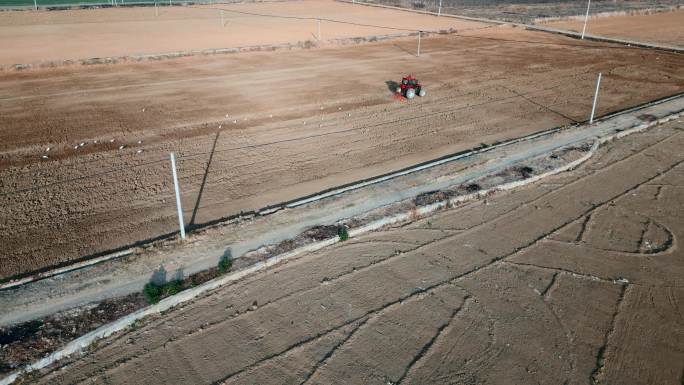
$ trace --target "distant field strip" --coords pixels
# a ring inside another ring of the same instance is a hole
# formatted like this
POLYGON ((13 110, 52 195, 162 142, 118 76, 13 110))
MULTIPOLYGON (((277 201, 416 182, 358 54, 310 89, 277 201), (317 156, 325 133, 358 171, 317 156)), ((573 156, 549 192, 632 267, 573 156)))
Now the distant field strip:
MULTIPOLYGON (((35 4, 33 0, 0 0, 0 8, 31 8, 36 5, 40 8, 79 6, 113 6, 115 3, 111 1, 65 0, 37 0, 35 4)), ((147 4, 152 5, 156 3, 160 5, 179 4, 188 4, 187 0, 182 2, 175 0, 170 1, 140 0, 117 0, 116 5, 140 5, 147 4)), ((229 3, 229 1, 196 0, 191 3, 200 4, 229 3)))

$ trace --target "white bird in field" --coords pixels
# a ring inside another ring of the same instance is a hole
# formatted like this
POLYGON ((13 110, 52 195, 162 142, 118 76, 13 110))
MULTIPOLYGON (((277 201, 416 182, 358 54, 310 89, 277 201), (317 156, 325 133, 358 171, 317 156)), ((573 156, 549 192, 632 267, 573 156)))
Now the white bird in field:
POLYGON ((49 152, 51 149, 51 147, 47 147, 45 151, 45 152, 49 152))
POLYGON ((121 150, 125 148, 125 145, 121 145, 120 147, 119 145, 119 150, 121 150))
POLYGON ((142 144, 142 140, 140 140, 136 143, 141 144, 142 144))
POLYGON ((44 159, 48 159, 48 156, 46 155, 42 155, 42 157, 40 158, 44 159))
POLYGON ((140 149, 135 152, 138 154, 139 154, 143 152, 143 151, 144 150, 140 149))
POLYGON ((80 146, 76 145, 75 144, 74 149, 78 149, 79 147, 80 146))

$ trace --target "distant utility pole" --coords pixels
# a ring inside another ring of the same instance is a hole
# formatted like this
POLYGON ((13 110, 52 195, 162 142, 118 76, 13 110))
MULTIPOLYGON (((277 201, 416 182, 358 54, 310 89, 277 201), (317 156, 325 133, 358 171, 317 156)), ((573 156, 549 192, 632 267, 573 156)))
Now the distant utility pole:
POLYGON ((586 29, 588 18, 590 8, 591 0, 588 0, 588 3, 586 12, 585 17, 584 24, 581 36, 581 39, 584 39, 586 29))
POLYGON ((34 10, 38 11, 37 10, 37 0, 34 0, 34 10))
POLYGON ((415 56, 419 57, 420 56, 421 40, 421 35, 422 31, 419 31, 418 34, 418 38, 417 55, 415 56))
POLYGON ((442 4, 442 0, 439 1, 438 16, 441 16, 442 4))

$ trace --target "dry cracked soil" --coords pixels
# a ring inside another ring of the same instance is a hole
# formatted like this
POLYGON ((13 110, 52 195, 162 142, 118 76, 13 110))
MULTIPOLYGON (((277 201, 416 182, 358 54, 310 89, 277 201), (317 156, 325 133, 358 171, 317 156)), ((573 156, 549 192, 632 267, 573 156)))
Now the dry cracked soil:
POLYGON ((481 384, 680 384, 684 373, 684 281, 684 263, 679 241, 684 234, 684 125, 681 120, 605 145, 583 166, 516 191, 465 204, 404 225, 369 234, 277 266, 223 287, 100 343, 84 355, 26 379, 40 383, 101 383, 352 384, 481 384))

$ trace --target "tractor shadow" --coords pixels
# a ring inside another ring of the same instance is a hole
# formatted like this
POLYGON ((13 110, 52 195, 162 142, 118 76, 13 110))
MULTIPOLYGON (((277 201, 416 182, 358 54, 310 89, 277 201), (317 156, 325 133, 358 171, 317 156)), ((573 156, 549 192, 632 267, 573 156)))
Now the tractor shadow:
POLYGON ((392 80, 387 80, 389 81, 385 81, 386 85, 390 92, 395 93, 398 86, 399 88, 400 84, 400 83, 397 82, 392 80))

